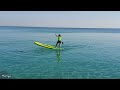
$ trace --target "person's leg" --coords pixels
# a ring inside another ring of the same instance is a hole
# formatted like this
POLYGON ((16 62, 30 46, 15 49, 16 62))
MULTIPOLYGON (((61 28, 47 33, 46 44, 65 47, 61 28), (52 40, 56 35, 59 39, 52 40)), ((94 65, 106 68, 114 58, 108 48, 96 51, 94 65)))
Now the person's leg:
POLYGON ((59 44, 59 49, 60 47, 60 42, 59 44))
POLYGON ((59 41, 59 47, 60 49, 60 44, 61 44, 59 41))
POLYGON ((57 42, 55 47, 57 47, 58 42, 57 42))

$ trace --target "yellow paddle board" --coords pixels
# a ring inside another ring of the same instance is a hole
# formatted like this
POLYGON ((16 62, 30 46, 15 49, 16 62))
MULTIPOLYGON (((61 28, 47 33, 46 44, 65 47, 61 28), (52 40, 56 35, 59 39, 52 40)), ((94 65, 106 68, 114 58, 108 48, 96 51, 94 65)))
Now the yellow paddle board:
POLYGON ((37 42, 34 42, 36 45, 47 48, 52 49, 59 49, 57 50, 61 49, 60 50, 64 48, 59 48, 52 45, 45 44, 35 41, 37 42))

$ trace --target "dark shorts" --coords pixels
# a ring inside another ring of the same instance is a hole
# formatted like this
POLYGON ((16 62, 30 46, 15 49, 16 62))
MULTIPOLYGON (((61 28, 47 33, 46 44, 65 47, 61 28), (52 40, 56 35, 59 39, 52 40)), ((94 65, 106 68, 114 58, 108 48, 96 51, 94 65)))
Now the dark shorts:
POLYGON ((57 43, 61 43, 61 41, 57 41, 57 43))

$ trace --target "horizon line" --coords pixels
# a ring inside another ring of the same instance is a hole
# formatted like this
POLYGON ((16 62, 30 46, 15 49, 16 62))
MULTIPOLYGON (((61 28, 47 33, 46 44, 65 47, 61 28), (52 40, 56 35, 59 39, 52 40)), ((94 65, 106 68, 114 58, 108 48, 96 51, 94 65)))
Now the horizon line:
MULTIPOLYGON (((71 29, 69 28, 78 29, 82 29, 80 28, 85 29, 87 29, 84 27, 56 27, 50 26, 52 27, 46 26, 13 26, 9 25, 11 26, 0 26, 1 27, 18 27, 31 28, 64 28, 68 29, 66 28, 71 29)), ((87 28, 92 29, 110 29, 108 28, 112 29, 112 27, 87 27, 87 28)), ((118 28, 113 27, 113 29, 120 29, 120 27, 118 28)))

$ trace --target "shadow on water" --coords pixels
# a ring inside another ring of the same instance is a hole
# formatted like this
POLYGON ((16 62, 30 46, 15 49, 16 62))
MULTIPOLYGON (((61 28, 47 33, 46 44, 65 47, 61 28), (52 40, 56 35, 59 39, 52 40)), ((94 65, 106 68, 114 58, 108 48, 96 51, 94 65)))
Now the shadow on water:
POLYGON ((40 55, 48 55, 54 53, 51 49, 43 48, 36 48, 33 50, 33 54, 40 55), (50 52, 51 52, 51 53, 50 54, 50 52))
POLYGON ((56 50, 56 55, 58 63, 59 62, 61 61, 61 50, 56 50))
POLYGON ((57 61, 57 62, 61 62, 62 58, 61 60, 61 54, 62 50, 56 50, 43 48, 39 48, 38 50, 38 48, 34 50, 34 54, 35 53, 39 55, 47 55, 45 56, 50 55, 50 58, 54 53, 56 55, 57 61), (50 54, 50 52, 51 52, 51 53, 50 54))

